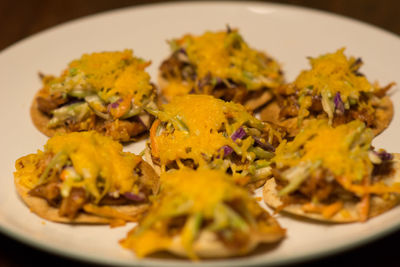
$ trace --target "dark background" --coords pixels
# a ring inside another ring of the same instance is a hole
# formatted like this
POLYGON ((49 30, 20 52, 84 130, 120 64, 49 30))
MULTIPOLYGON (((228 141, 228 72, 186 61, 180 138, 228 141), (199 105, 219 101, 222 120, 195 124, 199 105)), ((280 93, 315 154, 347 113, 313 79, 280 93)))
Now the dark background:
MULTIPOLYGON (((64 0, 60 1, 50 0, 0 0, 0 50, 1 50, 26 37, 58 24, 81 17, 109 10, 141 4, 163 2, 167 1, 121 0, 64 0)), ((400 36, 400 1, 395 0, 282 0, 280 1, 264 1, 271 2, 289 4, 313 8, 339 14, 369 23, 400 36)), ((300 266, 400 266, 400 258, 398 254, 400 250, 400 230, 374 242, 339 254, 318 260, 299 264, 300 266)), ((92 265, 52 255, 27 246, 0 234, 0 266, 70 266, 87 267, 92 265)))

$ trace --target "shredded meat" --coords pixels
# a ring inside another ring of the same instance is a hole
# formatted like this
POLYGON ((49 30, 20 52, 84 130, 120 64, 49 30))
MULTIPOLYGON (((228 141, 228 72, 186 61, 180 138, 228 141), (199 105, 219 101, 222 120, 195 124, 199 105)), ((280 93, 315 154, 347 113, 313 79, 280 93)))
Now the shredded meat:
POLYGON ((260 100, 248 107, 252 110, 258 109, 269 101, 270 97, 265 100, 261 97, 266 90, 248 91, 244 85, 237 85, 232 81, 228 81, 231 85, 229 86, 225 83, 221 81, 217 82, 217 84, 213 84, 213 78, 210 73, 201 78, 198 78, 195 70, 195 67, 188 62, 179 58, 182 53, 183 52, 177 51, 170 56, 170 57, 163 61, 159 69, 162 77, 166 79, 180 79, 186 81, 191 81, 196 83, 196 93, 201 94, 209 94, 225 101, 231 101, 243 104, 248 100, 260 100))
MULTIPOLYGON (((347 123, 353 120, 357 119, 365 123, 369 127, 373 128, 376 126, 375 117, 374 113, 365 108, 358 110, 356 106, 349 110, 346 110, 344 114, 335 113, 333 120, 333 125, 335 126, 347 123)), ((277 96, 277 101, 280 107, 279 117, 284 120, 289 118, 298 116, 299 109, 299 105, 297 101, 298 97, 294 94, 287 95, 283 94, 277 96)), ((309 107, 309 111, 316 116, 324 112, 320 96, 313 96, 311 106, 309 107)), ((364 99, 360 98, 360 101, 368 101, 368 99, 364 99)), ((384 90, 389 90, 387 89, 381 89, 384 90)), ((377 94, 382 94, 378 92, 377 94)), ((362 96, 365 98, 367 96, 362 96)))
MULTIPOLYGON (((235 88, 225 88, 224 93, 220 98, 224 100, 225 101, 232 101, 238 103, 243 103, 247 98, 248 100, 248 93, 247 89, 243 86, 238 86, 235 88)), ((213 90, 213 95, 215 95, 214 92, 213 90)))
POLYGON ((95 114, 91 114, 84 122, 79 122, 75 120, 66 120, 65 122, 65 126, 69 132, 85 131, 92 130, 96 130, 99 126, 101 121, 103 121, 104 120, 97 118, 95 114))
POLYGON ((76 187, 72 187, 68 197, 63 199, 60 206, 59 213, 60 216, 69 217, 67 218, 72 219, 76 217, 79 211, 84 205, 87 201, 86 191, 82 188, 76 187))
POLYGON ((392 171, 393 173, 393 162, 391 161, 385 161, 380 164, 376 165, 374 165, 372 176, 374 178, 378 180, 380 179, 380 176, 388 176, 392 171))
POLYGON ((36 187, 29 191, 29 194, 33 196, 39 197, 44 199, 47 200, 48 204, 52 206, 56 206, 59 202, 61 198, 60 195, 60 190, 57 182, 51 182, 51 183, 40 185, 36 187))
MULTIPOLYGON (((270 146, 269 150, 264 148, 264 149, 270 151, 275 151, 275 149, 280 143, 281 142, 276 135, 274 135, 271 141, 271 143, 269 143, 270 141, 269 139, 270 133, 269 131, 266 131, 262 132, 261 137, 262 138, 265 140, 266 140, 266 146, 270 146)), ((286 128, 283 127, 276 124, 272 122, 269 122, 269 123, 274 130, 279 133, 282 138, 289 138, 285 135, 287 135, 287 131, 286 128)))
POLYGON ((334 115, 332 123, 334 127, 335 127, 339 125, 344 124, 350 121, 351 121, 350 114, 349 112, 345 112, 344 114, 336 114, 334 115))
POLYGON ((173 236, 180 233, 185 224, 187 220, 187 216, 186 215, 182 215, 182 216, 175 217, 170 219, 168 223, 168 229, 167 227, 168 235, 173 236))
POLYGON ((111 137, 116 140, 120 140, 123 142, 127 142, 131 140, 131 137, 136 136, 146 131, 147 130, 145 126, 141 123, 136 121, 118 120, 116 121, 109 121, 105 122, 104 126, 106 135, 111 137))
POLYGON ((222 230, 217 233, 218 238, 223 242, 226 247, 231 249, 238 250, 245 247, 248 244, 250 237, 247 233, 242 232, 238 230, 228 229, 224 230, 222 230))
POLYGON ((332 191, 333 189, 333 184, 329 182, 327 182, 325 178, 327 172, 322 170, 318 170, 314 172, 312 176, 308 179, 300 186, 299 191, 303 194, 307 196, 311 199, 314 197, 321 201, 327 199, 332 191))
POLYGON ((36 97, 37 106, 40 111, 47 114, 51 114, 51 112, 67 102, 67 98, 63 97, 61 93, 56 93, 54 94, 50 94, 46 96, 44 95, 40 95, 36 97))
POLYGON ((364 122, 368 127, 372 127, 372 128, 376 125, 375 120, 375 115, 371 113, 366 109, 364 107, 364 109, 353 111, 355 110, 351 110, 350 112, 351 116, 353 119, 357 119, 364 122))
POLYGON ((319 113, 323 111, 322 103, 321 98, 321 96, 315 95, 317 96, 312 96, 312 103, 309 109, 311 111, 317 113, 319 113))
POLYGON ((295 95, 291 95, 286 97, 278 96, 277 100, 279 105, 281 108, 280 112, 279 114, 280 118, 294 117, 298 115, 298 113, 299 107, 297 103, 297 99, 295 95))
POLYGON ((99 205, 123 205, 128 204, 133 202, 122 196, 116 198, 107 195, 103 197, 100 202, 99 205))
POLYGON ((186 64, 183 62, 178 59, 176 51, 172 56, 163 61, 159 69, 161 73, 164 78, 182 78, 181 73, 182 75, 182 70, 186 64))

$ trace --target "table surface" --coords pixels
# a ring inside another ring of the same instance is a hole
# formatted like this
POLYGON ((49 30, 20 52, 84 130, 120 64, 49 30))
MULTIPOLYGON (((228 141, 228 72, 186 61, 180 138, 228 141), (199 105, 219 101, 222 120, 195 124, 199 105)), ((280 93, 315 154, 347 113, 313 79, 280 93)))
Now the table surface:
MULTIPOLYGON (((161 1, 115 0, 64 0, 60 1, 44 0, 38 0, 34 1, 28 0, 13 1, 9 0, 0 0, 0 51, 12 44, 26 37, 58 24, 84 16, 113 9, 135 5, 161 1)), ((272 2, 290 4, 313 8, 347 16, 372 24, 398 35, 400 35, 400 1, 394 0, 324 0, 281 0, 272 2)), ((391 266, 399 266, 398 251, 398 240, 400 240, 400 230, 377 241, 334 256, 300 264, 302 266, 335 266, 356 264, 360 266, 376 266, 380 265, 391 266)), ((25 245, 11 239, 4 235, 0 234, 0 266, 35 266, 39 265, 68 266, 92 266, 89 264, 64 258, 47 253, 25 245)))

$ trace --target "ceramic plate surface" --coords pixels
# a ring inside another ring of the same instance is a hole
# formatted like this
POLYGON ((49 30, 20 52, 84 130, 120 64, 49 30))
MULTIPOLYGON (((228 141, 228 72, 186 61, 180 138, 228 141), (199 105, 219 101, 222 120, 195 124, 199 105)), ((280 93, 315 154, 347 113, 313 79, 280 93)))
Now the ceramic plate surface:
MULTIPOLYGON (((316 11, 288 6, 247 2, 197 2, 160 4, 122 9, 85 18, 61 25, 28 38, 0 52, 0 115, 2 130, 0 161, 0 228, 2 232, 31 245, 59 254, 96 263, 176 266, 190 264, 186 260, 171 258, 150 258, 139 260, 130 252, 119 246, 118 242, 134 225, 111 229, 107 226, 73 226, 46 222, 29 211, 17 195, 13 183, 14 162, 18 158, 42 148, 47 138, 34 128, 29 115, 29 107, 35 93, 41 86, 37 72, 59 75, 69 61, 87 52, 110 51, 131 48, 136 55, 152 61, 149 71, 155 82, 159 63, 170 54, 166 40, 188 33, 199 34, 206 30, 222 30, 228 25, 238 28, 250 46, 267 52, 282 63, 287 80, 291 82, 301 69, 308 68, 307 56, 316 56, 346 46, 346 55, 361 56, 365 64, 361 69, 371 82, 377 80, 383 85, 393 81, 400 85, 400 39, 396 36, 374 27, 349 19, 316 11)), ((223 265, 238 266, 262 265, 298 261, 337 252, 373 239, 400 227, 400 206, 383 215, 363 223, 340 225, 320 224, 298 221, 282 216, 276 216, 282 226, 287 229, 287 238, 273 249, 260 249, 248 256, 232 259, 204 261, 195 265, 219 266, 223 265)), ((391 152, 400 152, 399 92, 392 90, 392 98, 395 105, 395 116, 389 128, 373 142, 377 148, 384 148, 391 152)), ((139 153, 144 146, 143 142, 125 148, 130 151, 139 153)))

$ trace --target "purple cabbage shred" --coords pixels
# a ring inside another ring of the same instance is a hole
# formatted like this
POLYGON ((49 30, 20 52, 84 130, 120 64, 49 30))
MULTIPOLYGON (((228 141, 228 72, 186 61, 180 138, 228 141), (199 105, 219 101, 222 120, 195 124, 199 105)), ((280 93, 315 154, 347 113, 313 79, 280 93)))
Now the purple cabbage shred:
POLYGON ((116 107, 117 109, 119 105, 122 101, 122 99, 118 99, 118 100, 110 104, 109 107, 115 109, 116 107))
POLYGON ((344 104, 341 98, 341 96, 340 92, 337 92, 334 98, 334 102, 336 110, 337 110, 342 114, 344 114, 345 110, 344 104))
POLYGON ((224 157, 227 156, 228 156, 233 153, 233 149, 230 147, 226 145, 221 148, 224 150, 224 157))
POLYGON ((380 152, 376 152, 377 156, 383 161, 388 161, 393 159, 393 154, 389 153, 385 151, 378 151, 380 152))
POLYGON ((183 54, 186 55, 187 55, 185 48, 180 48, 178 51, 178 52, 183 54))
POLYGON ((243 139, 246 135, 246 134, 245 130, 241 127, 239 128, 231 135, 231 139, 234 141, 236 141, 238 139, 243 139))

